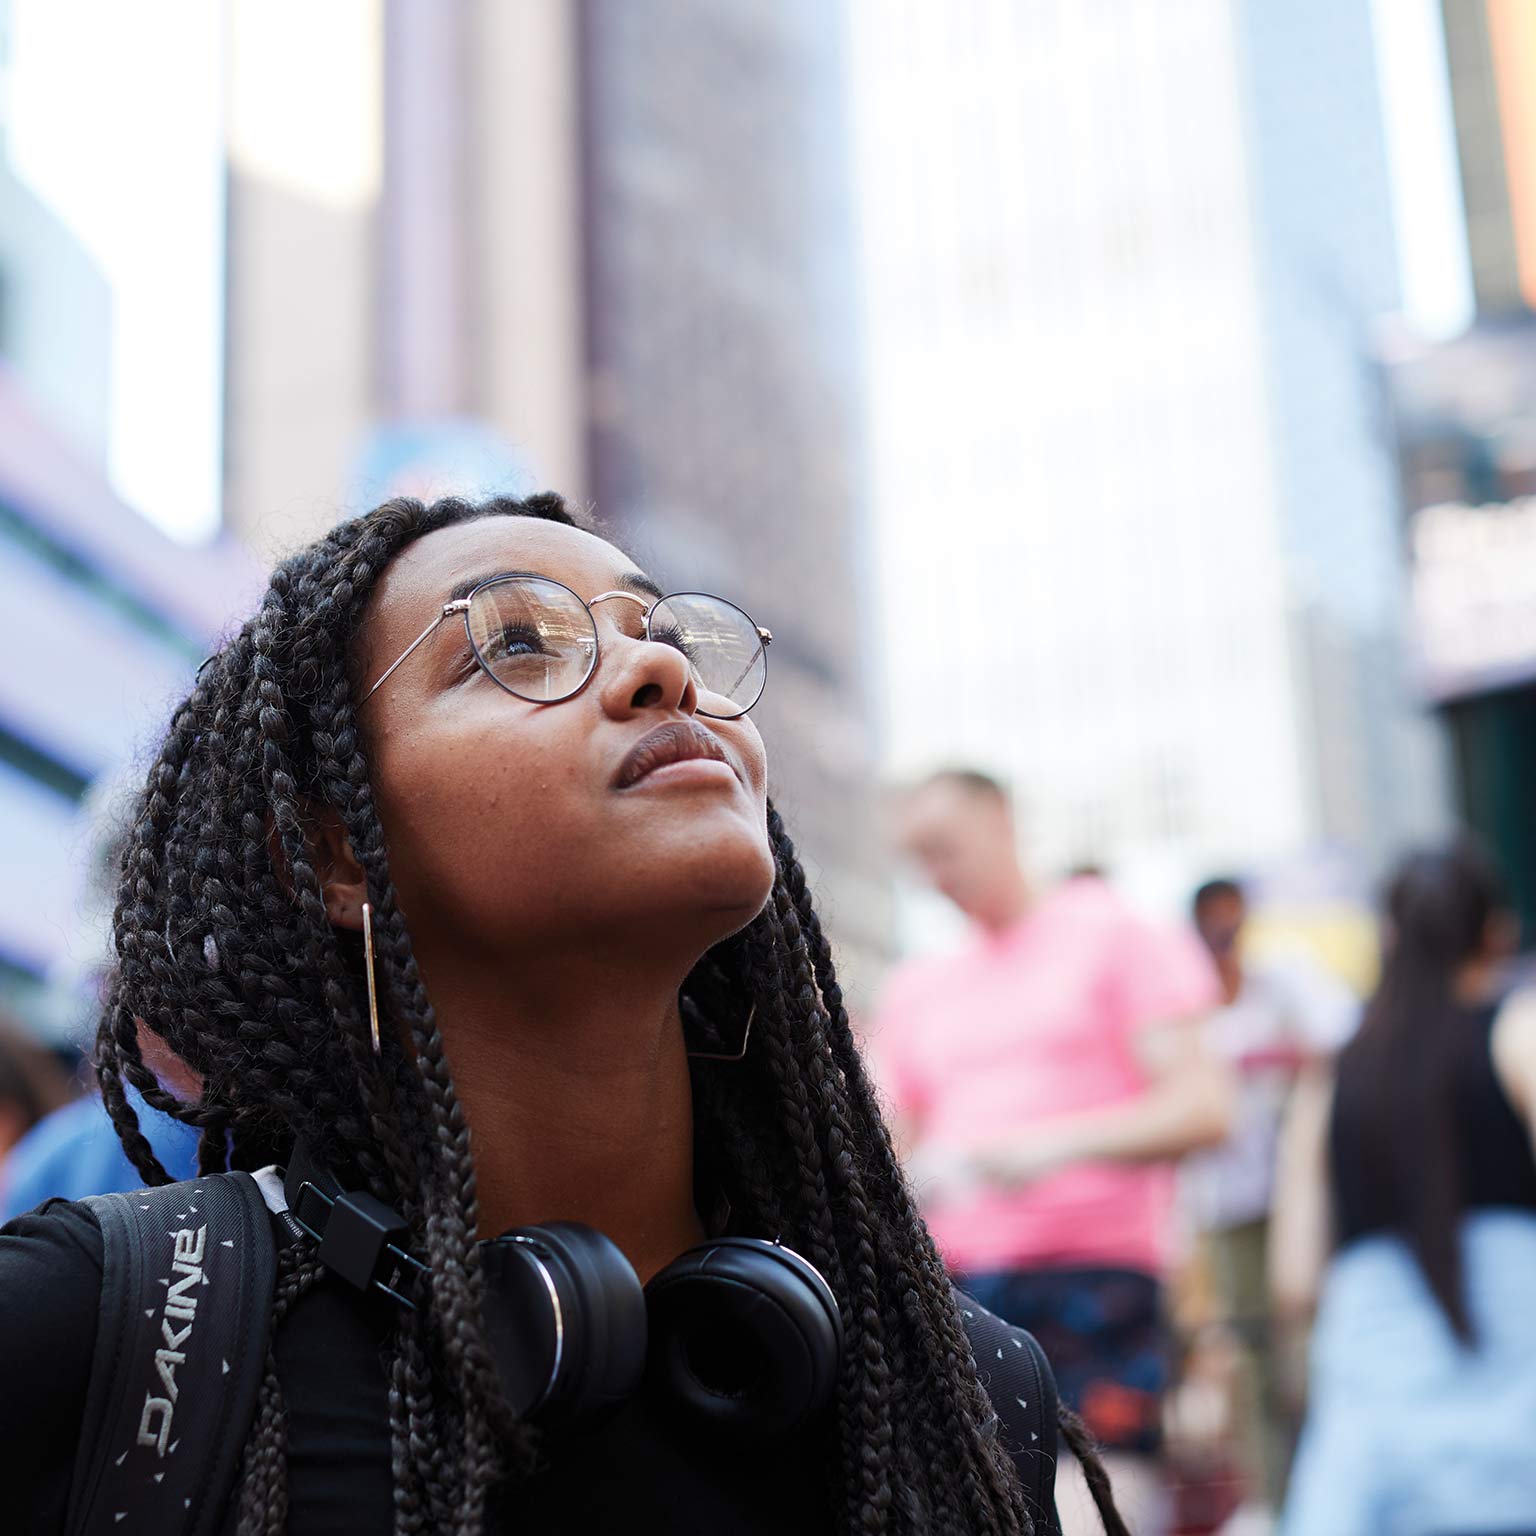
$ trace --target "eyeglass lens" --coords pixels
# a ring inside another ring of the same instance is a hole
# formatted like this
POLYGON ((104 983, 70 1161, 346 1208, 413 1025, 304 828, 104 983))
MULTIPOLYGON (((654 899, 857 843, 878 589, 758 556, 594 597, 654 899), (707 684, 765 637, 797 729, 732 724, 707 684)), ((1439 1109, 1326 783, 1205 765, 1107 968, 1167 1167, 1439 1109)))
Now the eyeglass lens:
POLYGON ((536 702, 553 702, 576 692, 591 674, 597 654, 597 635, 589 611, 575 594, 556 583, 531 577, 492 582, 473 593, 466 616, 471 641, 480 663, 501 686, 520 697, 536 702))
POLYGON ((696 684, 701 691, 700 713, 729 719, 748 711, 761 696, 766 678, 766 651, 761 636, 749 616, 728 601, 706 594, 674 594, 657 604, 650 614, 651 639, 675 645, 689 658, 696 684))
MULTIPOLYGON (((590 611, 575 592, 544 578, 516 577, 489 583, 473 593, 466 617, 476 657, 497 683, 519 697, 535 702, 555 702, 576 693, 589 678, 597 661, 597 630, 590 611)), ((651 609, 649 629, 652 641, 673 645, 688 658, 700 694, 699 713, 718 718, 735 718, 750 709, 761 695, 766 678, 766 648, 752 620, 732 603, 706 594, 674 594, 651 609)))

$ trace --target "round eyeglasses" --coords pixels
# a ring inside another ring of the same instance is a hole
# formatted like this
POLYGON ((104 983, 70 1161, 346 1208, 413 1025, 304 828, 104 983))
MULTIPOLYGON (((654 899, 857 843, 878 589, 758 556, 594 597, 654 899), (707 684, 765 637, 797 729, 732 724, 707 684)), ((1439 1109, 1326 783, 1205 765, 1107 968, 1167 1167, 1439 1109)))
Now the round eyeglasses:
POLYGON ((765 684, 770 633, 732 603, 705 593, 671 593, 650 601, 628 590, 607 591, 588 601, 552 578, 515 574, 490 578, 464 596, 445 603, 440 613, 363 694, 364 703, 447 617, 462 613, 472 651, 481 668, 504 690, 531 703, 555 703, 574 696, 592 678, 600 654, 594 609, 599 603, 623 599, 640 607, 645 640, 674 646, 687 658, 699 695, 698 713, 711 718, 738 719, 757 703, 765 684))

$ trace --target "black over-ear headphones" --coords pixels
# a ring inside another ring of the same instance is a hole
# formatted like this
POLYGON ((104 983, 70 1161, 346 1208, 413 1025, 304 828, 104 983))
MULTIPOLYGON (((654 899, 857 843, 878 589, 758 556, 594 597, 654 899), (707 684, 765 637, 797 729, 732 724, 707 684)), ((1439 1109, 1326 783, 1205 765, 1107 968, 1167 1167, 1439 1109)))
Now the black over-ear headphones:
MULTIPOLYGON (((843 1344, 841 1315, 829 1285, 810 1262, 777 1242, 742 1236, 726 1236, 691 1247, 643 1286, 617 1244, 593 1229, 573 1222, 522 1227, 480 1245, 486 1332, 509 1404, 519 1416, 565 1427, 599 1422, 644 1388, 703 1422, 730 1431, 771 1434, 789 1432, 827 1406, 837 1380, 843 1344)), ((426 1267, 404 1250, 405 1220, 367 1193, 346 1193, 299 1145, 284 1176, 289 1213, 300 1228, 319 1241, 319 1260, 361 1290, 378 1290, 407 1308, 426 1267)))
POLYGON ((518 1229, 481 1246, 486 1329, 510 1401, 518 1412, 550 1423, 592 1422, 635 1394, 643 1386, 706 1422, 728 1429, 772 1434, 791 1430, 826 1405, 836 1381, 842 1345, 841 1319, 830 1287, 811 1264, 782 1245, 748 1237, 724 1237, 692 1247, 643 1286, 620 1249, 607 1236, 574 1222, 518 1229))

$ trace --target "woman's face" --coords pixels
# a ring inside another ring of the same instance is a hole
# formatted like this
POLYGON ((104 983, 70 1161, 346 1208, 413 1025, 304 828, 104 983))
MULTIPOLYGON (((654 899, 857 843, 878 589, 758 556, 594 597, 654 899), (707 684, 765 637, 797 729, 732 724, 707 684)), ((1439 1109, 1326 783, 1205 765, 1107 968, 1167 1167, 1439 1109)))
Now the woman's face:
MULTIPOLYGON (((696 954, 753 919, 771 890, 775 870, 766 837, 765 748, 750 718, 726 721, 696 715, 698 699, 686 658, 673 646, 643 640, 639 605, 615 599, 593 609, 600 641, 597 668, 582 692, 555 704, 530 703, 505 691, 474 661, 462 619, 451 615, 360 709, 394 884, 416 940, 438 950, 538 956, 572 945, 684 944, 696 954), (725 761, 695 761, 634 777, 633 750, 657 728, 690 724, 709 734, 725 761)), ((438 530, 409 545, 387 568, 366 608, 357 661, 363 692, 437 615, 456 584, 519 571, 551 577, 587 600, 644 578, 615 547, 585 531, 531 518, 491 517, 438 530)))

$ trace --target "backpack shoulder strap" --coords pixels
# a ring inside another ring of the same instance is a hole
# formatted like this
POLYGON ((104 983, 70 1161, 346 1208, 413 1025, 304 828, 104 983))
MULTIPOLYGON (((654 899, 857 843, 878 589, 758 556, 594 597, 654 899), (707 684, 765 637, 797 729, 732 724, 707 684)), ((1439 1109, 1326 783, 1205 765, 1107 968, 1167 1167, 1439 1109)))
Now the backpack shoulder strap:
POLYGON ((152 1530, 167 1536, 213 1536, 223 1519, 263 1375, 276 1264, 276 1247, 267 1206, 255 1181, 246 1173, 229 1173, 128 1193, 87 1198, 103 1237, 103 1278, 93 1365, 70 1494, 66 1531, 72 1536, 152 1530))
POLYGON ((1045 1353, 1031 1333, 1003 1321, 958 1290, 954 1293, 976 1361, 979 1379, 987 1391, 997 1418, 996 1428, 1021 1480, 1038 1531, 1056 1532, 1055 1482, 1058 1448, 1057 1419, 1059 1399, 1054 1377, 1045 1353))

